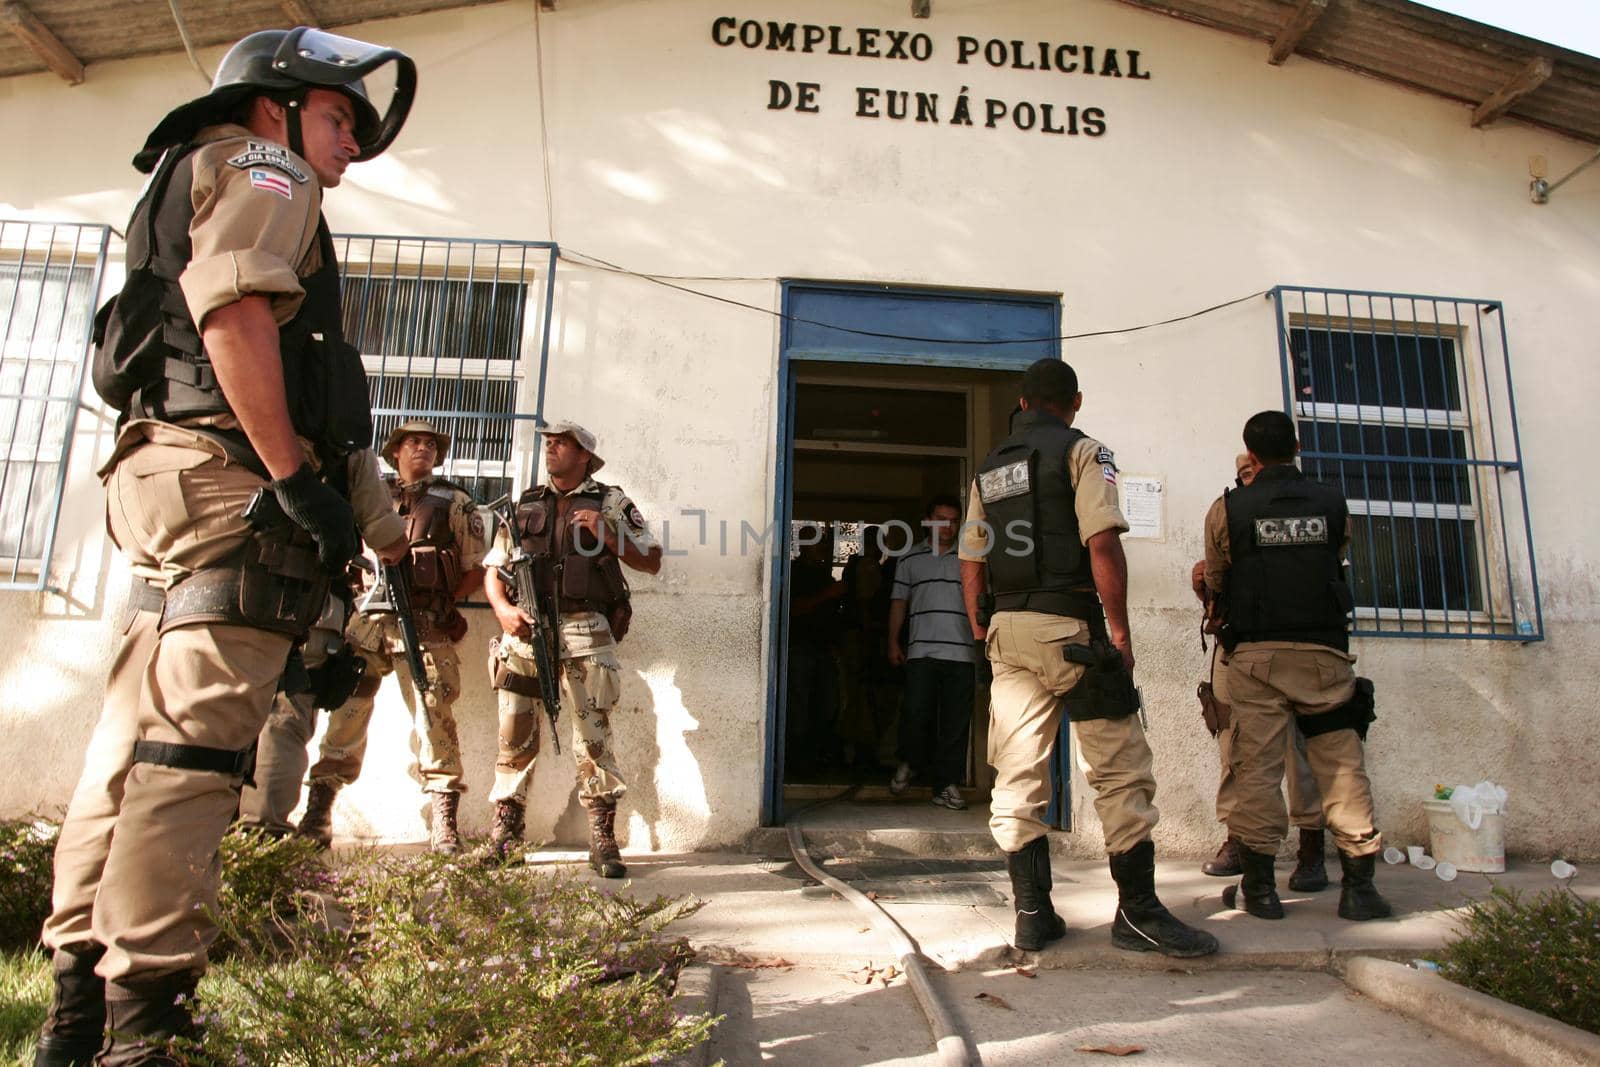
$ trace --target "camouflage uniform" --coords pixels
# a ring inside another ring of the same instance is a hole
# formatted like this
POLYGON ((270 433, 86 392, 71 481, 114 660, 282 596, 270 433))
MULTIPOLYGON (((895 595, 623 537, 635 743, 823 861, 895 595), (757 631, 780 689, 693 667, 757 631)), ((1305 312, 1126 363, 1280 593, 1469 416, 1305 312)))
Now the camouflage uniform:
MULTIPOLYGON (((620 670, 610 626, 605 616, 598 612, 580 612, 560 616, 562 713, 570 720, 580 801, 616 800, 625 793, 626 783, 617 765, 609 720, 620 693, 620 670)), ((513 800, 524 806, 539 746, 539 721, 545 714, 540 699, 500 688, 498 757, 491 801, 513 800)), ((621 531, 645 551, 658 544, 639 511, 618 486, 605 487, 600 510, 605 525, 621 531)), ((503 633, 491 645, 491 672, 497 660, 514 674, 535 678, 534 650, 526 639, 503 633)), ((484 565, 497 567, 508 561, 512 548, 509 531, 501 528, 484 565)), ((591 476, 572 493, 596 493, 601 487, 591 476)))

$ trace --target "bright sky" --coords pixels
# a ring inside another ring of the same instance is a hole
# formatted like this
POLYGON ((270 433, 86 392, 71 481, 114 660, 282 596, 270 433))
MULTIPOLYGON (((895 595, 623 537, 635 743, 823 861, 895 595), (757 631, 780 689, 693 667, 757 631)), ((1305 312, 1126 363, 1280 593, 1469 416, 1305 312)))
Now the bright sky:
POLYGON ((1600 0, 1417 0, 1424 5, 1600 58, 1600 0))

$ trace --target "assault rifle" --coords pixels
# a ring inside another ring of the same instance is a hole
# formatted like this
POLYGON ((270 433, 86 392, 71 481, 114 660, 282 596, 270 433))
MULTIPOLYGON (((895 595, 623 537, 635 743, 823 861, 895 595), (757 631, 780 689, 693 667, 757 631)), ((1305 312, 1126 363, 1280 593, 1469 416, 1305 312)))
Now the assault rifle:
POLYGON ((489 505, 506 528, 512 552, 506 564, 496 568, 502 579, 513 590, 517 606, 529 620, 530 632, 527 639, 533 650, 540 698, 548 715, 555 752, 561 753, 559 737, 560 691, 556 670, 559 662, 559 617, 553 588, 540 592, 536 580, 536 557, 525 552, 517 533, 514 504, 508 494, 489 505))
POLYGON ((359 600, 358 609, 363 614, 386 613, 394 616, 400 632, 405 659, 418 693, 425 703, 429 701, 432 691, 432 684, 427 675, 411 602, 409 584, 402 563, 390 564, 380 562, 376 568, 365 557, 356 560, 356 565, 376 575, 375 585, 359 600))

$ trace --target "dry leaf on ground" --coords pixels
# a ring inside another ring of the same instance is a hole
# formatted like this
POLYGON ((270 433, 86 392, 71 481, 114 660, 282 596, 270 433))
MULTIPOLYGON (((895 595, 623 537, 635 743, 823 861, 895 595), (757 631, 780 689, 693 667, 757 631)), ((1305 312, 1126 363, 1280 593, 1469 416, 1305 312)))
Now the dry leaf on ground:
POLYGON ((1012 969, 1014 973, 1022 977, 1033 979, 1037 977, 1037 969, 1022 967, 1019 966, 1012 969))
POLYGON ((1077 1047, 1078 1052, 1106 1054, 1119 1057, 1139 1054, 1146 1050, 1140 1045, 1110 1045, 1096 1046, 1086 1045, 1077 1047))
POLYGON ((974 999, 981 1000, 1006 1010, 1015 1011, 1002 997, 986 992, 982 992, 976 995, 974 999))

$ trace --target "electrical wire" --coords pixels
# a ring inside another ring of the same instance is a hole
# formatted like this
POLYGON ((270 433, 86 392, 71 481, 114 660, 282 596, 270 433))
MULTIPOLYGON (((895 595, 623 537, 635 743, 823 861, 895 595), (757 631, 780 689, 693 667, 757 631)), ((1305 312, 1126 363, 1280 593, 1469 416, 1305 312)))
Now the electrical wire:
POLYGON ((553 243, 557 242, 554 220, 553 189, 551 174, 549 139, 546 116, 545 66, 542 42, 542 23, 540 12, 543 4, 541 0, 534 5, 538 97, 538 110, 540 130, 540 143, 545 202, 549 240, 553 243))
POLYGON ((200 62, 178 6, 177 0, 168 0, 168 5, 170 9, 181 41, 185 51, 192 65, 208 86, 212 83, 213 78, 204 68, 200 62))
POLYGON ((1267 295, 1272 291, 1263 289, 1189 313, 1135 326, 1079 333, 1027 338, 936 338, 859 329, 788 314, 769 308, 677 284, 677 280, 728 281, 777 281, 772 277, 702 276, 694 277, 650 274, 634 271, 590 254, 562 248, 557 257, 574 265, 637 278, 697 297, 765 314, 780 320, 807 325, 851 335, 928 344, 996 346, 1078 340, 1133 333, 1189 320, 1267 295))

